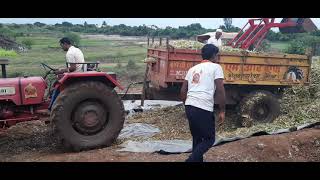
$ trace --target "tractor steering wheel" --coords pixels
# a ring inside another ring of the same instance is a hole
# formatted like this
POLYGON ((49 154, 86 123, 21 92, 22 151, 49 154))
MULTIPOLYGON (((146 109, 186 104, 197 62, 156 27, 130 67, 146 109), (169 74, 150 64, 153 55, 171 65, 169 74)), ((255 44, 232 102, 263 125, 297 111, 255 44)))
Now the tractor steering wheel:
POLYGON ((46 73, 44 77, 43 78, 43 79, 47 79, 45 78, 54 71, 58 69, 53 68, 48 65, 44 63, 41 63, 41 64, 46 71, 46 73), (48 69, 50 70, 47 70, 48 69))
POLYGON ((44 63, 41 63, 41 65, 42 65, 44 69, 48 69, 47 68, 53 71, 55 70, 57 70, 44 63))

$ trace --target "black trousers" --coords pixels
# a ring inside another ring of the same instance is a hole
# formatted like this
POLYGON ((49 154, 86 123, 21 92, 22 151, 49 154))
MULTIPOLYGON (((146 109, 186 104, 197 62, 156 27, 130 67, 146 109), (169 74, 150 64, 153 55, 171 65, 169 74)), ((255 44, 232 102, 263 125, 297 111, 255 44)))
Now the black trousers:
POLYGON ((186 114, 188 119, 189 125, 193 140, 192 153, 186 161, 187 162, 203 162, 203 155, 211 148, 215 141, 215 124, 214 113, 209 111, 204 110, 193 106, 187 105, 185 106, 186 114))

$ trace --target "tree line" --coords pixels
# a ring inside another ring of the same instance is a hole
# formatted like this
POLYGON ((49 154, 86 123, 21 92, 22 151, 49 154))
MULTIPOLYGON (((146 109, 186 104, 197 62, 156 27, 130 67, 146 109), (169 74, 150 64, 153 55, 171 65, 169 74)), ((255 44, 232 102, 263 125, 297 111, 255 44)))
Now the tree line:
MULTIPOLYGON (((202 27, 200 23, 195 23, 185 26, 180 26, 176 28, 168 26, 164 28, 159 28, 158 26, 154 25, 149 26, 145 25, 135 26, 128 26, 124 24, 114 25, 113 26, 109 25, 104 21, 100 27, 94 24, 89 24, 86 22, 83 24, 73 24, 69 22, 64 22, 51 25, 39 22, 36 22, 32 24, 0 24, 0 34, 6 35, 13 38, 18 36, 22 36, 26 33, 36 30, 40 32, 52 31, 56 31, 65 33, 67 32, 90 33, 96 33, 110 35, 135 36, 152 36, 169 37, 173 39, 186 39, 194 37, 197 35, 215 31, 215 29, 209 29, 202 27), (19 29, 25 29, 25 33, 23 30, 19 31, 19 29)), ((219 26, 224 32, 236 32, 240 30, 240 28, 227 24, 219 26)))
MULTIPOLYGON (((124 24, 114 25, 109 25, 104 21, 100 27, 94 24, 89 24, 85 21, 84 24, 73 24, 69 22, 64 22, 51 25, 39 22, 36 22, 32 24, 0 24, 0 35, 2 35, 14 39, 20 36, 27 36, 31 32, 47 33, 56 32, 66 34, 70 33, 74 36, 76 40, 80 38, 75 35, 70 32, 81 33, 93 33, 109 35, 136 36, 151 36, 168 37, 172 39, 186 39, 193 38, 197 35, 215 31, 215 29, 209 29, 202 27, 200 23, 195 23, 185 26, 180 26, 176 28, 168 26, 164 28, 160 28, 155 25, 147 26, 148 25, 133 26, 129 26, 124 24)), ((311 33, 295 34, 282 34, 281 32, 277 32, 270 30, 265 38, 270 41, 275 41, 286 42, 290 43, 290 52, 295 53, 303 53, 304 50, 308 45, 309 47, 311 42, 318 42, 320 37, 320 30, 311 33)), ((232 25, 232 18, 223 18, 224 24, 218 27, 225 32, 239 32, 241 29, 232 25)), ((28 42, 24 43, 28 45, 28 42)))
MULTIPOLYGON (((202 27, 200 23, 195 23, 185 26, 180 26, 176 28, 168 26, 164 28, 160 28, 155 25, 147 26, 148 25, 132 26, 128 26, 124 24, 114 25, 112 26, 103 21, 102 25, 98 26, 94 24, 89 24, 85 21, 84 24, 73 24, 69 22, 64 22, 51 25, 39 22, 36 22, 32 24, 0 24, 0 34, 10 37, 14 38, 18 36, 22 36, 27 33, 31 31, 48 32, 52 31, 56 31, 65 33, 68 32, 91 33, 96 33, 110 35, 135 36, 154 36, 169 37, 173 39, 191 38, 197 35, 215 31, 215 29, 209 29, 202 27)), ((288 41, 293 38, 295 38, 295 34, 292 35, 288 34, 283 34, 280 32, 275 32, 271 30, 267 35, 266 39, 270 41, 288 41)), ((232 25, 232 18, 224 18, 224 24, 219 26, 224 32, 239 32, 241 29, 232 25)), ((315 36, 320 36, 320 31, 317 31, 311 34, 315 36)))

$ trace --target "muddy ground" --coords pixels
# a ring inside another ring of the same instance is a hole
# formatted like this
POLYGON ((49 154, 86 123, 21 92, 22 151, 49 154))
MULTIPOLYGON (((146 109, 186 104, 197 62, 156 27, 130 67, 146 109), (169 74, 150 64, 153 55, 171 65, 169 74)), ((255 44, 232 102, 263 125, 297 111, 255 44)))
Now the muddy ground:
MULTIPOLYGON (((211 148, 205 156, 205 160, 208 162, 228 161, 237 162, 237 161, 244 162, 278 161, 320 161, 320 129, 312 128, 296 132, 277 135, 270 135, 250 138, 229 143, 211 148)), ((174 155, 162 155, 154 153, 142 153, 120 152, 117 151, 118 147, 115 145, 111 147, 83 152, 77 153, 64 153, 60 146, 38 134, 17 141, 12 145, 6 145, 1 147, 0 155, 1 161, 22 161, 33 162, 35 161, 56 162, 119 162, 182 162, 188 157, 189 153, 174 155), (36 138, 42 139, 43 143, 37 144, 33 144, 40 141, 36 138)))
MULTIPOLYGON (((186 153, 171 155, 162 155, 155 153, 142 153, 118 152, 120 141, 117 141, 113 146, 105 148, 75 153, 65 152, 61 146, 52 135, 50 124, 46 124, 42 121, 33 121, 19 124, 11 128, 6 132, 1 134, 0 139, 0 161, 5 162, 29 162, 40 161, 69 162, 73 161, 82 162, 92 161, 113 162, 125 162, 129 161, 140 162, 183 162, 190 153, 186 153)), ((206 162, 229 161, 253 162, 270 161, 320 161, 320 127, 315 127, 294 132, 277 135, 269 135, 249 138, 229 143, 211 148, 205 156, 206 162)), ((154 137, 166 137, 161 134, 154 137)), ((187 133, 185 137, 190 137, 187 133)), ((181 136, 181 140, 185 136, 181 136)))

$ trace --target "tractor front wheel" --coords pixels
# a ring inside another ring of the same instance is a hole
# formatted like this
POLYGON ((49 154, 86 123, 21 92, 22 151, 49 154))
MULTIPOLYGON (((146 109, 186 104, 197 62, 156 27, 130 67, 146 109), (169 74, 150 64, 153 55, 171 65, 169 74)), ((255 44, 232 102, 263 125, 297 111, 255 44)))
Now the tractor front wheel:
POLYGON ((59 94, 52 109, 51 116, 51 120, 53 123, 56 134, 66 148, 70 148, 74 151, 78 151, 102 147, 109 146, 115 141, 123 127, 125 116, 123 103, 115 91, 111 88, 100 82, 96 82, 82 82, 71 85, 59 94))

